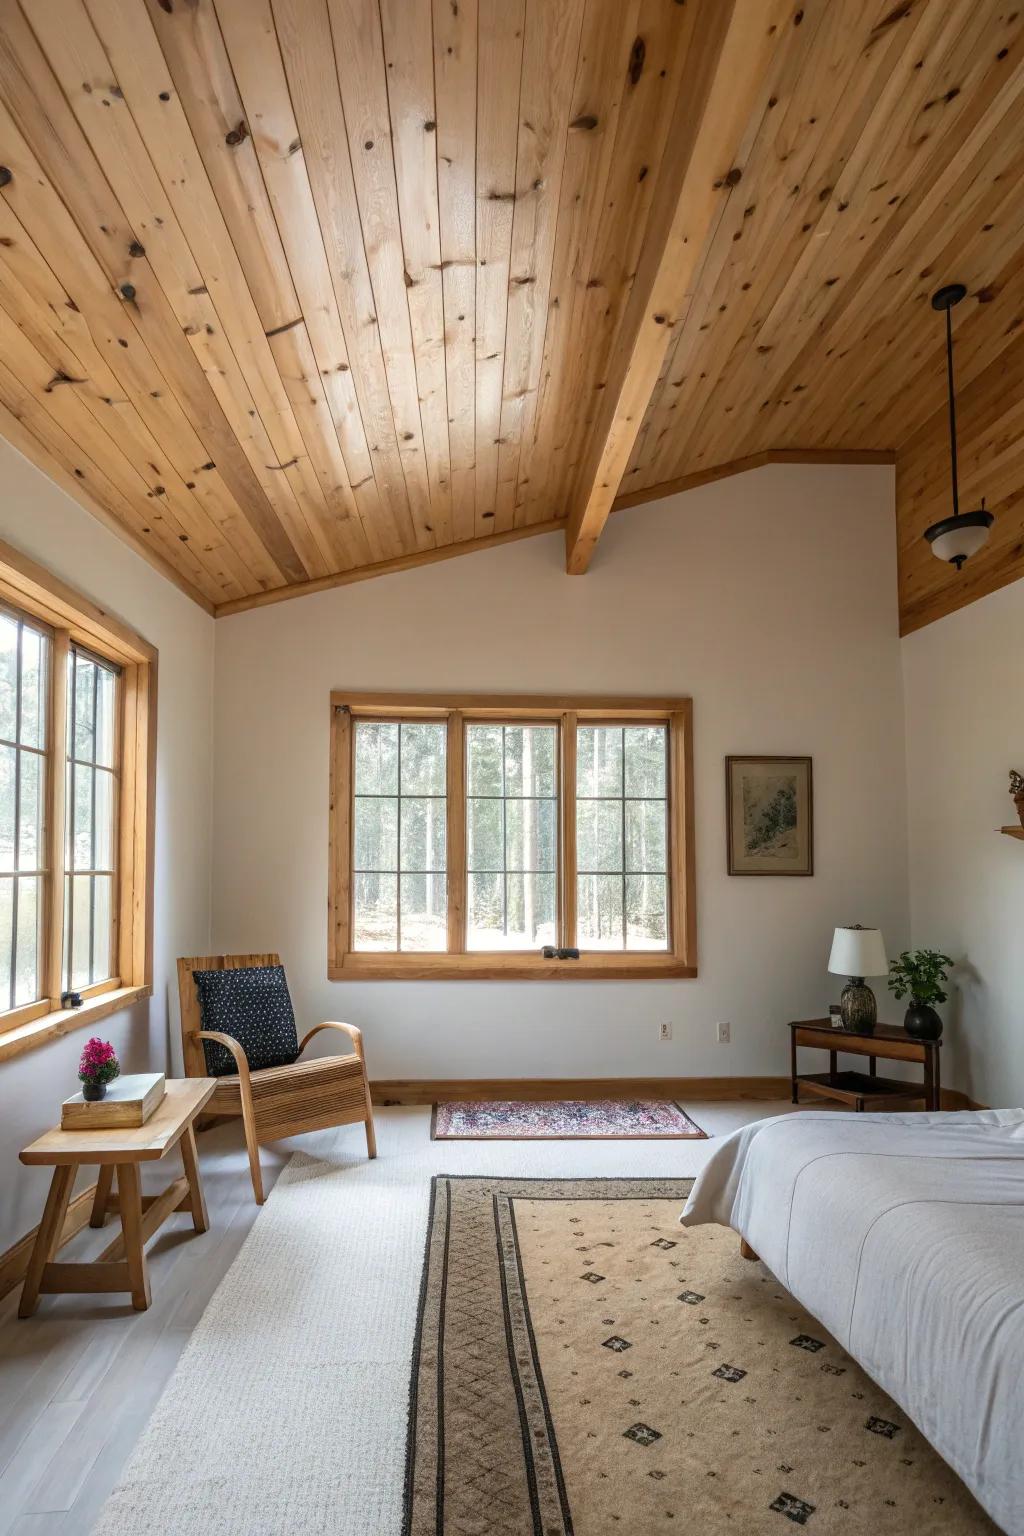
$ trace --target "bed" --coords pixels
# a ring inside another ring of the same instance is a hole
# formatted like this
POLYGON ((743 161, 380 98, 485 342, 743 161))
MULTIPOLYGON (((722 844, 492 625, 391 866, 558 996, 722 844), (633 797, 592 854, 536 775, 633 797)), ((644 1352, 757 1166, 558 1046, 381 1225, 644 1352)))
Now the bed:
POLYGON ((905 1115, 802 1112, 756 1122, 723 1139, 698 1178, 681 1217, 684 1227, 710 1222, 731 1226, 752 1251, 911 1417, 1009 1536, 1024 1536, 1024 1110, 905 1115))

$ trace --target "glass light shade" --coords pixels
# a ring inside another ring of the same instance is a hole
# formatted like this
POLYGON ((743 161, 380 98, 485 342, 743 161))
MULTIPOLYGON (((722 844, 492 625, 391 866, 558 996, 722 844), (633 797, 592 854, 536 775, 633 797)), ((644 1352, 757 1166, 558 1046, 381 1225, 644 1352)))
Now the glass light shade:
POLYGON ((829 960, 828 969, 830 973, 850 977, 882 976, 888 974, 888 961, 883 938, 879 928, 836 927, 829 960))
POLYGON ((962 563, 982 548, 987 541, 994 518, 992 513, 982 510, 978 510, 944 519, 928 528, 924 534, 937 558, 951 563, 962 563))

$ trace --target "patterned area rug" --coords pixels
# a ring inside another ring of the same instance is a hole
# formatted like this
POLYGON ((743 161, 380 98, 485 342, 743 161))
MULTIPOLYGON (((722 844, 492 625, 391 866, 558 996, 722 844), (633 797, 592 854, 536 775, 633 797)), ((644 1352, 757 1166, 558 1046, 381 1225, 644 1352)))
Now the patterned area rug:
POLYGON ((843 1536, 987 1536, 997 1529, 907 1418, 760 1264, 741 1260, 737 1236, 722 1228, 681 1229, 677 1220, 690 1180, 524 1180, 438 1176, 434 1181, 413 1371, 407 1465, 405 1536, 574 1536, 786 1533, 793 1526, 843 1536))
POLYGON ((494 1101, 444 1102, 432 1106, 431 1137, 436 1140, 526 1139, 706 1139, 706 1135, 677 1104, 671 1101, 572 1100, 545 1102, 494 1101))

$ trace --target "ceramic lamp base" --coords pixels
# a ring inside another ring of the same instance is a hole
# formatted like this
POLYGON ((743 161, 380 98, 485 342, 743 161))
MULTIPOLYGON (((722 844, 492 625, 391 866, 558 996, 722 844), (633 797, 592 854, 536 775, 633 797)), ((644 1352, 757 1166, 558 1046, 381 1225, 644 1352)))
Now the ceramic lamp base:
POLYGON ((865 984, 863 978, 851 978, 842 991, 840 1002, 841 1015, 843 1026, 848 1031, 860 1033, 873 1033, 877 1021, 877 1008, 875 996, 871 988, 865 984))

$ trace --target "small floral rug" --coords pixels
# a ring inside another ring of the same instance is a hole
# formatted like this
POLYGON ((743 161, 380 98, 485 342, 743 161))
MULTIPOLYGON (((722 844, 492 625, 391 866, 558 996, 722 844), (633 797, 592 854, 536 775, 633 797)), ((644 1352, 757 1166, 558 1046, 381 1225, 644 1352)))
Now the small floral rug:
POLYGON ((547 1102, 490 1101, 444 1102, 433 1105, 431 1136, 434 1140, 495 1139, 706 1139, 706 1135, 675 1102, 654 1100, 567 1100, 547 1102))
POLYGON ((404 1536, 786 1536, 803 1529, 810 1536, 998 1536, 996 1527, 902 1411, 760 1264, 742 1259, 736 1234, 722 1227, 681 1228, 678 1220, 691 1180, 438 1177, 434 1181, 413 1365, 408 1438, 404 1536))

